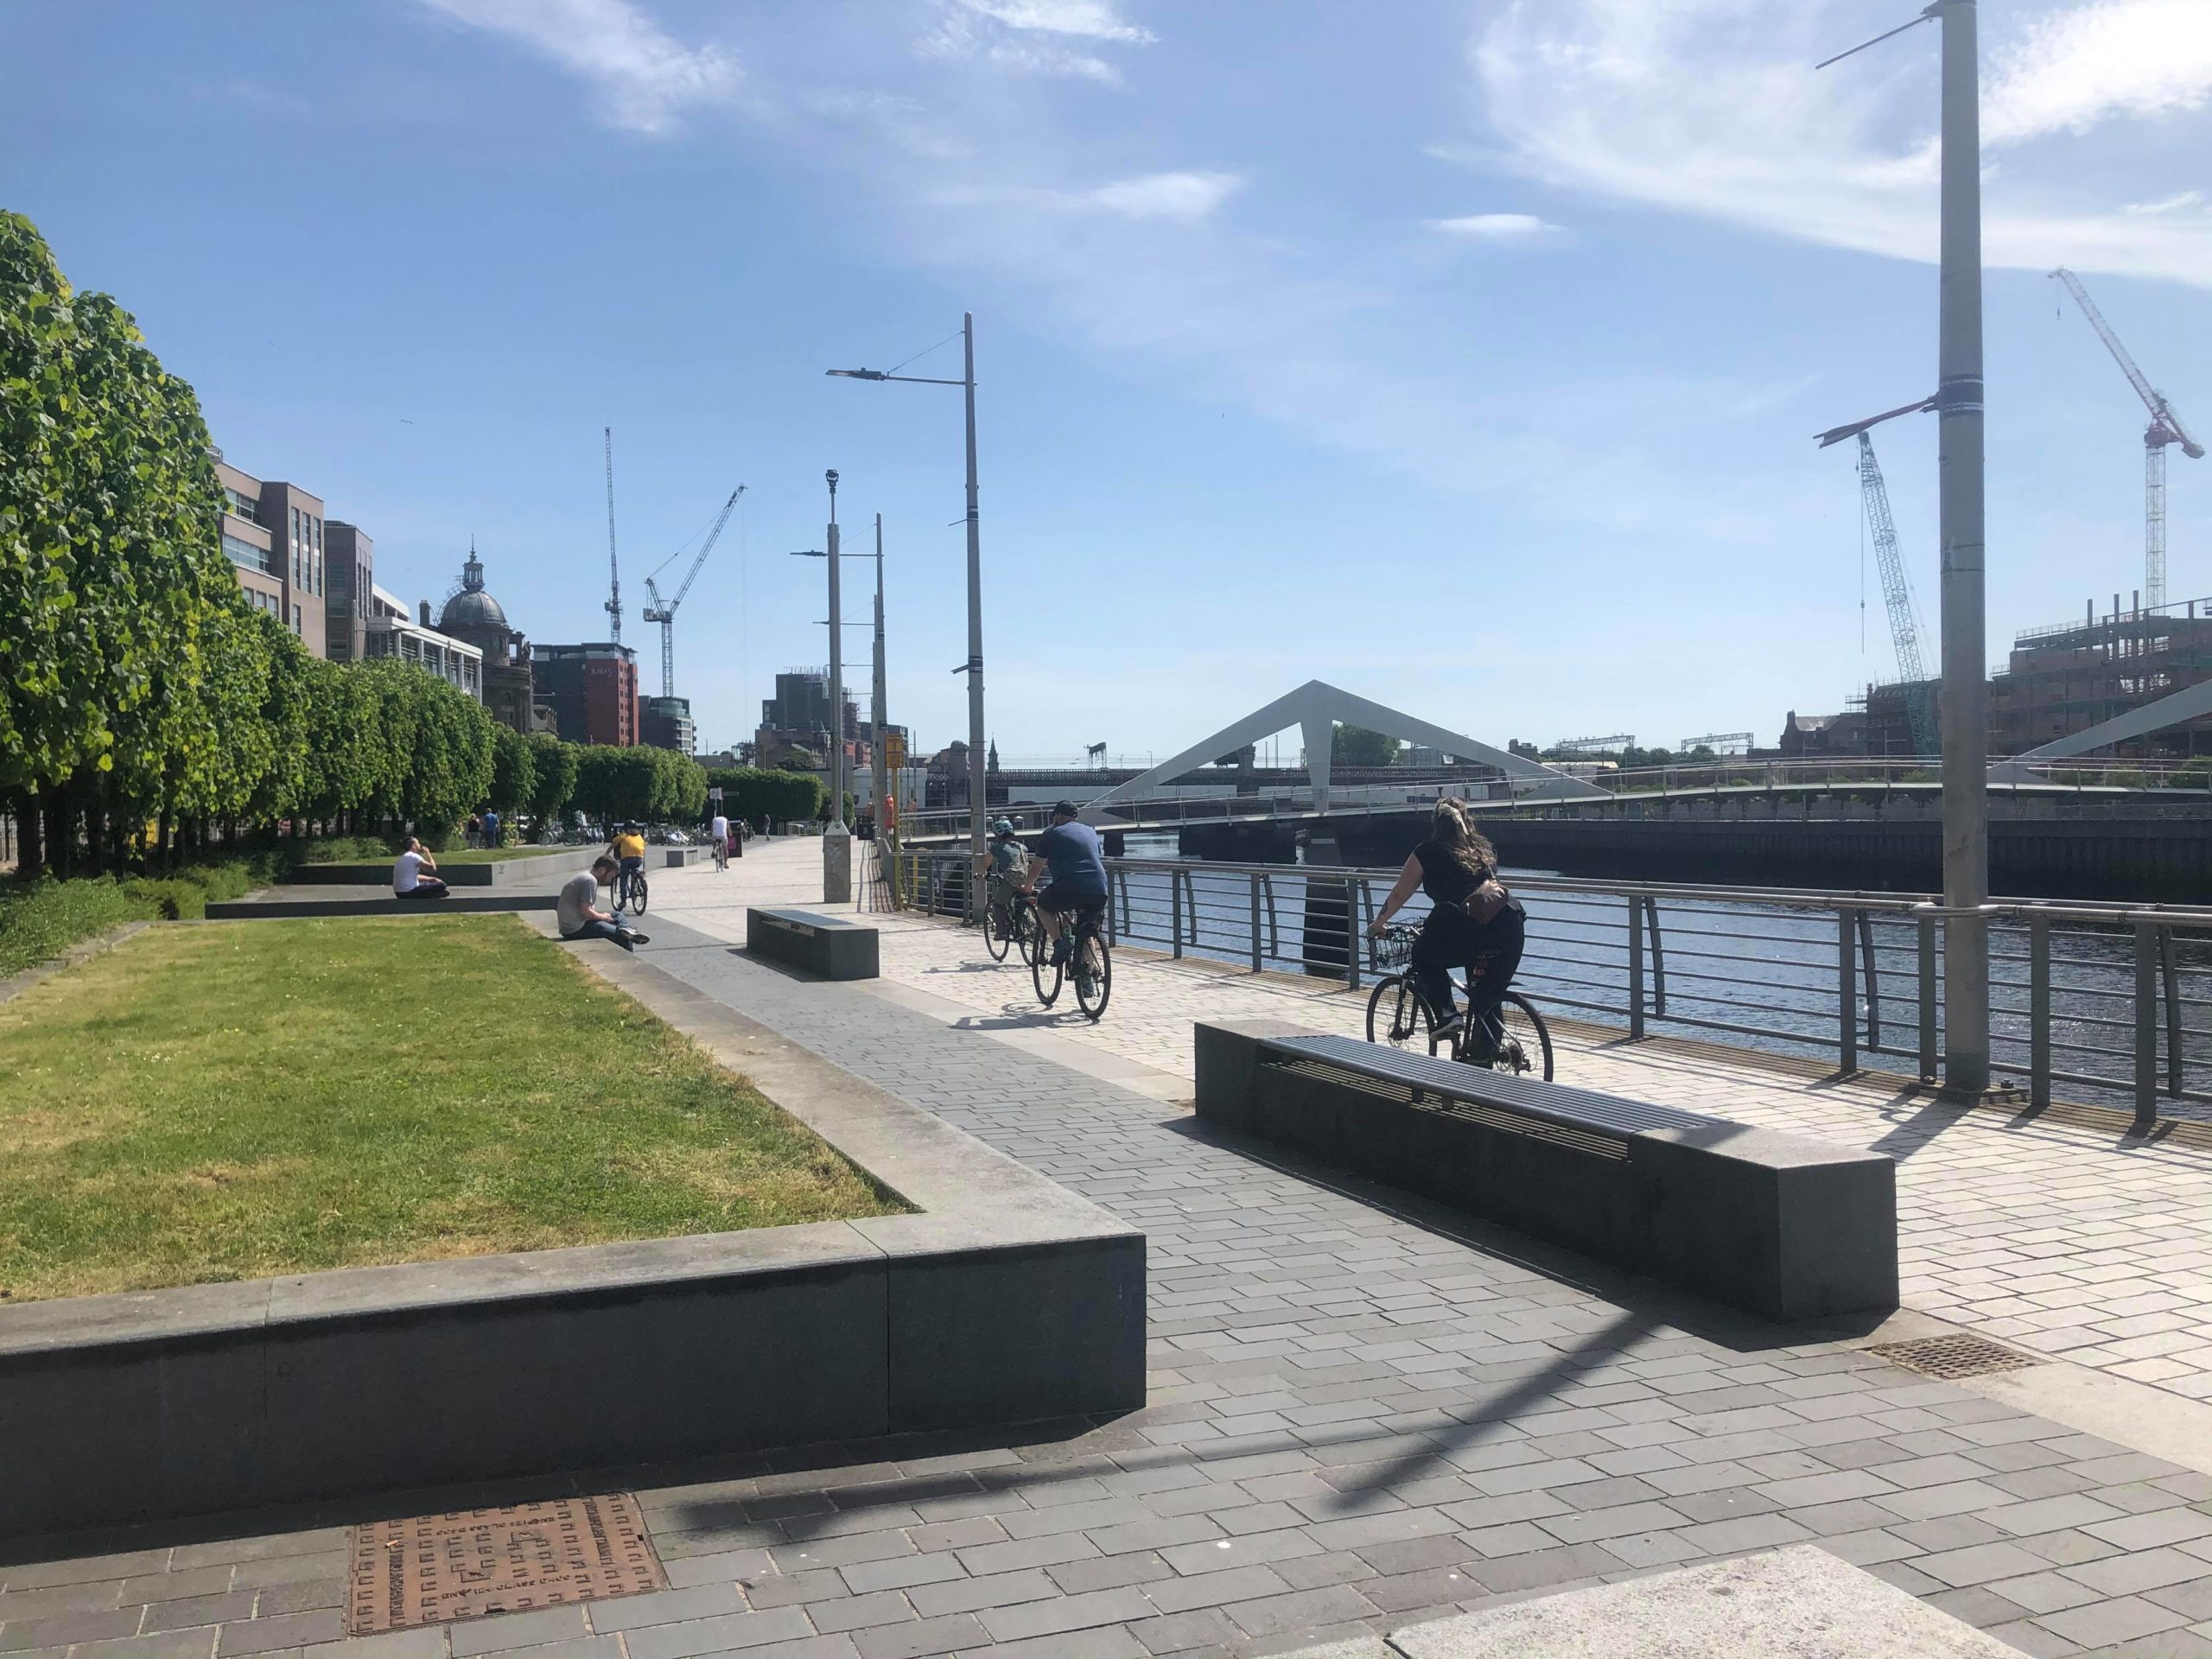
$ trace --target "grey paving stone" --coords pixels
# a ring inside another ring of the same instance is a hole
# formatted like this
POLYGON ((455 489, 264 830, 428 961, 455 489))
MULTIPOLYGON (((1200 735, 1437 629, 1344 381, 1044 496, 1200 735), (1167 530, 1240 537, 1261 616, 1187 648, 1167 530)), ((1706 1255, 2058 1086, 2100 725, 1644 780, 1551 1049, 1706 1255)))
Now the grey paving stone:
POLYGON ((755 1610, 804 1604, 835 1599, 849 1599, 853 1593, 841 1573, 835 1568, 823 1568, 801 1573, 763 1575, 746 1583, 744 1599, 755 1610))
POLYGON ((1339 1585, 1228 1605, 1223 1611, 1249 1637, 1259 1637, 1372 1617, 1378 1610, 1351 1586, 1339 1585))
POLYGON ((344 1640, 316 1649, 316 1659, 443 1659, 448 1653, 448 1627, 441 1624, 378 1633, 344 1640))
POLYGON ((1252 1565, 1226 1571, 1154 1582, 1140 1587, 1155 1608, 1164 1613, 1179 1613, 1200 1607, 1217 1607, 1262 1596, 1289 1593, 1294 1587, 1268 1565, 1252 1565))
POLYGON ((258 1592, 235 1591, 223 1593, 157 1602, 144 1607, 141 1633, 149 1634, 247 1619, 254 1617, 258 1592))
POLYGON ((967 1577, 967 1569, 960 1565, 959 1556, 942 1551, 933 1555, 893 1555, 879 1561, 855 1561, 837 1569, 854 1594, 861 1597, 880 1590, 906 1590, 921 1584, 940 1584, 948 1580, 967 1577))
POLYGON ((1923 1555, 1912 1560, 1914 1567, 1954 1587, 1991 1583, 1998 1580, 2015 1578, 2036 1573, 2043 1564, 2039 1558, 2013 1544, 1990 1543, 1923 1555))
MULTIPOLYGON (((224 1564, 138 1576, 122 1581, 114 1598, 115 1605, 128 1605, 190 1599, 220 1593, 232 1588, 233 1564, 224 1564)), ((9 1598, 0 1595, 0 1623, 7 1619, 9 1598)))
POLYGON ((1159 1554, 1149 1550, 1050 1565, 1045 1570, 1065 1593, 1079 1593, 1135 1584, 1143 1584, 1175 1576, 1173 1568, 1159 1554))
POLYGON ((908 1599, 925 1618, 1052 1598, 1062 1592, 1043 1569, 1033 1567, 1014 1572, 918 1586, 908 1592, 908 1599))
POLYGON ((7 1592, 124 1580, 134 1576, 162 1573, 170 1568, 172 1550, 160 1548, 20 1564, 0 1567, 0 1583, 7 1592))
POLYGON ((715 1584, 593 1601, 586 1608, 593 1631, 606 1634, 702 1618, 715 1615, 742 1611, 749 1605, 745 1592, 734 1584, 715 1584))
POLYGON ((297 1554, 264 1556, 239 1562, 233 1572, 232 1589, 260 1588, 311 1580, 343 1579, 350 1568, 349 1559, 342 1551, 319 1551, 297 1554))
POLYGON ((767 1551, 757 1548, 726 1551, 664 1560, 664 1567, 671 1587, 686 1588, 712 1584, 733 1583, 771 1569, 767 1551))
MULTIPOLYGON (((111 1611, 122 1604, 120 1592, 129 1580, 108 1580, 0 1593, 0 1624, 86 1611, 111 1611)), ((208 1586, 212 1590, 227 1589, 228 1570, 222 1571, 222 1583, 208 1586)), ((169 1575, 157 1574, 151 1577, 157 1579, 169 1575)))
POLYGON ((2159 1548, 2119 1555, 2063 1567, 2064 1573, 2107 1595, 2124 1596, 2206 1577, 2209 1564, 2205 1560, 2177 1548, 2159 1548))
POLYGON ((2037 1617, 2037 1624, 2079 1646, 2092 1649, 2107 1647, 2184 1626, 2190 1622, 2182 1615, 2139 1597, 2122 1597, 2037 1617))
MULTIPOLYGON (((622 1659, 620 1638, 612 1635, 592 1637, 503 1650, 503 1659, 622 1659)), ((452 1627, 458 1632, 461 1625, 452 1627)))
POLYGON ((302 1580, 268 1586, 253 1592, 256 1596, 255 1617, 263 1618, 341 1606, 345 1602, 346 1583, 335 1578, 302 1580))
POLYGON ((802 1608, 785 1607, 756 1613, 739 1613, 672 1624, 657 1624, 627 1630, 622 1638, 630 1659, 688 1659, 693 1656, 763 1647, 773 1643, 793 1643, 812 1634, 811 1625, 802 1608))
POLYGON ((826 1633, 841 1632, 916 1620, 917 1615, 905 1597, 896 1592, 883 1592, 812 1605, 808 1611, 817 1629, 826 1633))
POLYGON ((1006 1643, 1144 1618, 1153 1614, 1154 1606, 1143 1592, 1131 1586, 1114 1589, 983 1609, 976 1615, 996 1642, 1006 1643))
POLYGON ((878 1627, 854 1632, 852 1639, 862 1659, 922 1659, 982 1646, 989 1641, 988 1634, 973 1614, 963 1612, 940 1618, 918 1619, 904 1624, 878 1627))
POLYGON ((71 1649, 72 1656, 84 1656, 86 1659, 205 1659, 212 1652, 222 1651, 216 1644, 217 1631, 240 1626, 192 1629, 160 1634, 79 1643, 71 1649))
POLYGON ((264 1653, 290 1647, 309 1645, 338 1640, 344 1635, 342 1617, 336 1609, 322 1609, 228 1624, 221 1627, 214 1650, 220 1659, 232 1659, 232 1656, 264 1653))
POLYGON ((1126 1628, 1150 1653, 1164 1656, 1189 1656, 1205 1653, 1225 1654, 1230 1644, 1241 1642, 1242 1634, 1232 1620, 1217 1608, 1205 1608, 1189 1612, 1137 1621, 1126 1628))
POLYGON ((65 1647, 79 1643, 130 1637, 139 1630, 143 1610, 136 1606, 96 1611, 58 1612, 41 1618, 12 1620, 0 1627, 0 1652, 12 1652, 47 1647, 65 1647))
POLYGON ((1151 1659, 1146 1649, 1122 1626, 1105 1627, 1071 1631, 962 1650, 960 1659, 1151 1659))

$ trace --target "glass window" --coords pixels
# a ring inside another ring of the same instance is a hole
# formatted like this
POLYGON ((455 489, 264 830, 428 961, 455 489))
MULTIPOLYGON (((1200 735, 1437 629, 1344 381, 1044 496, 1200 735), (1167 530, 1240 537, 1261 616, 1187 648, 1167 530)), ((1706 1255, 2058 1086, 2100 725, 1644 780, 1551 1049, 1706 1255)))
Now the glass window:
POLYGON ((220 538, 224 551, 236 565, 265 573, 271 573, 271 560, 269 552, 245 539, 224 531, 220 538))

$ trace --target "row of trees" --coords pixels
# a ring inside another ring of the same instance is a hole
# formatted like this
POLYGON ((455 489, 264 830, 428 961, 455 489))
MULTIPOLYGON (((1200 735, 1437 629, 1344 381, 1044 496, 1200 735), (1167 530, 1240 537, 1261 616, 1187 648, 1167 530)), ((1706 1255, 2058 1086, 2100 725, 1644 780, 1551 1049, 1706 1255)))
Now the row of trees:
POLYGON ((829 790, 820 779, 795 772, 748 768, 717 768, 706 773, 706 784, 723 790, 722 806, 727 816, 751 822, 808 822, 822 817, 829 802, 829 790))
POLYGON ((340 664, 318 659, 272 616, 248 605, 219 537, 221 497, 207 429, 193 389, 163 370, 129 315, 107 296, 73 294, 29 219, 0 212, 0 804, 15 811, 23 874, 171 861, 286 821, 293 832, 361 833, 410 825, 437 837, 480 804, 546 820, 571 807, 600 818, 696 819, 705 808, 706 774, 692 760, 664 751, 573 746, 502 728, 476 700, 416 666, 391 659, 340 664))

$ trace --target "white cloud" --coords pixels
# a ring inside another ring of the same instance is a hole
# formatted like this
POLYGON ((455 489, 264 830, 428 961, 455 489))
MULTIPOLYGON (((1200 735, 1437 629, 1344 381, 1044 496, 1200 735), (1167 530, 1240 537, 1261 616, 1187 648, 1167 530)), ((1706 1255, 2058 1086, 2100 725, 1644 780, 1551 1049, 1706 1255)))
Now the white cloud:
POLYGON ((741 79, 738 65, 713 46, 689 48, 677 42, 628 0, 422 0, 424 5, 461 23, 518 41, 594 86, 607 124, 651 136, 668 132, 689 108, 728 98, 741 79))
POLYGON ((2121 209, 2125 213, 2135 215, 2151 215, 2207 210, 2212 207, 2202 192, 2194 189, 2183 191, 2157 200, 2127 204, 2121 209))
POLYGON ((1516 213, 1494 213, 1427 219, 1430 228, 1453 237, 1509 246, 1527 246, 1558 241, 1565 236, 1564 228, 1533 215, 1516 213))
POLYGON ((938 22, 918 43, 924 57, 949 61, 978 61, 1011 72, 1077 77, 1104 84, 1119 84, 1120 71, 1094 49, 1103 45, 1141 46, 1154 42, 1157 35, 1122 18, 1110 0, 940 0, 938 22))
POLYGON ((2001 146, 2059 131, 2080 134, 2113 117, 2149 118, 2202 107, 2212 95, 2212 7, 2202 0, 2104 0, 2095 3, 2032 19, 2019 39, 1994 55, 1994 74, 1983 104, 1984 143, 2001 146))
POLYGON ((1236 175, 1216 171, 1174 171, 1142 175, 1112 182, 1086 193, 1085 199, 1099 207, 1129 218, 1162 219, 1182 223, 1195 223, 1210 218, 1243 182, 1236 175))
MULTIPOLYGON (((1472 54, 1482 111, 1503 146, 1501 166, 1567 188, 1723 220, 1818 244, 1924 261, 1936 256, 1935 30, 1920 31, 1822 72, 1809 66, 1863 33, 1863 8, 1763 0, 1516 0, 1478 35, 1472 54)), ((1985 99, 1992 143, 2016 145, 2122 115, 2170 119, 2203 101, 2212 8, 2202 0, 2106 0, 2045 9, 1990 50, 1996 69, 1985 99), (2159 55, 2142 50, 2142 31, 2155 22, 2170 48, 2159 55)), ((2058 264, 2212 285, 2212 222, 2189 215, 2128 213, 2110 200, 2117 164, 2097 168, 2067 148, 2044 144, 2034 162, 1991 172, 1985 196, 1985 256, 1992 264, 2045 269, 2058 264)))
POLYGON ((969 10, 983 15, 1011 29, 1038 31, 1114 42, 1140 44, 1150 43, 1157 38, 1151 31, 1122 20, 1109 0, 957 0, 969 10))

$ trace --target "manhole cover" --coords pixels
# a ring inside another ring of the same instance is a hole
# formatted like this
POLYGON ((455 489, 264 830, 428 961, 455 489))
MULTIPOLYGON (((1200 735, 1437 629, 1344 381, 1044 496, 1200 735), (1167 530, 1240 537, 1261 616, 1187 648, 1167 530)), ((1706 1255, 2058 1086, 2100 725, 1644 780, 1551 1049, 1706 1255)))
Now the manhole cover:
POLYGON ((474 1617, 641 1592, 666 1587, 666 1577, 652 1548, 632 1496, 616 1494, 459 1512, 359 1526, 353 1530, 347 1624, 349 1634, 365 1635, 474 1617))
POLYGON ((1925 1376, 1944 1379, 1967 1378, 2039 1364, 2038 1357, 2015 1351, 1980 1337, 1961 1334, 1952 1334, 1871 1346, 1867 1351, 1925 1376))

